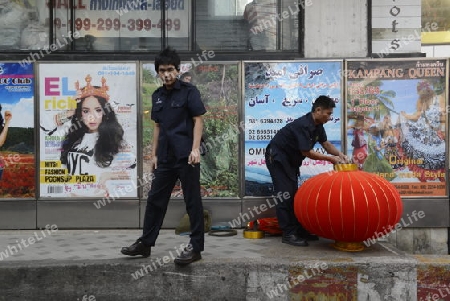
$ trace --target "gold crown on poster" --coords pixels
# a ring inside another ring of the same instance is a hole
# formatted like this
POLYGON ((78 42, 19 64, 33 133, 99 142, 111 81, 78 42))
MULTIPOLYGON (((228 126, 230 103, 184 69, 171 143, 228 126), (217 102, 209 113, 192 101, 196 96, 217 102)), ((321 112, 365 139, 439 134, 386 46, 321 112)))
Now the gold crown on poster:
POLYGON ((78 102, 82 99, 91 96, 95 96, 105 98, 108 102, 110 97, 107 92, 109 88, 106 84, 106 80, 103 76, 100 83, 102 83, 101 87, 96 87, 91 85, 92 77, 88 74, 85 79, 86 83, 86 86, 80 89, 79 81, 76 81, 75 86, 77 92, 76 97, 76 98, 78 102))

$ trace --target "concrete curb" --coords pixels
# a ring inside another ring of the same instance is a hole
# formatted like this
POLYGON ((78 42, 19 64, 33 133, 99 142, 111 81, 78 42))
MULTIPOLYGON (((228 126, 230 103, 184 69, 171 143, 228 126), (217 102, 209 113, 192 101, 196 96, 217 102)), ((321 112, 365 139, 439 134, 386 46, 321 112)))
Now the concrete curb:
POLYGON ((171 262, 155 269, 150 263, 149 259, 131 258, 120 260, 58 261, 6 262, 0 266, 0 301, 29 300, 110 300, 269 300, 397 300, 414 301, 430 300, 435 295, 444 300, 450 300, 450 256, 414 256, 405 254, 381 242, 382 247, 388 247, 399 255, 395 256, 322 257, 318 253, 316 258, 294 258, 290 257, 221 259, 207 258, 185 267, 178 267, 171 262), (141 270, 142 277, 135 278, 131 274, 141 270))

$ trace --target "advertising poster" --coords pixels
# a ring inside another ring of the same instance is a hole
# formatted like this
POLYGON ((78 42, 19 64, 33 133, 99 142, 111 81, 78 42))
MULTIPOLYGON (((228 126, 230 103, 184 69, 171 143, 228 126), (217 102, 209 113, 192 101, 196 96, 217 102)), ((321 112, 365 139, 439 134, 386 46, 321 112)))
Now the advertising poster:
POLYGON ((136 63, 95 63, 73 63, 61 64, 45 63, 39 64, 39 76, 40 160, 39 180, 41 197, 107 197, 112 198, 137 197, 140 184, 137 178, 136 156, 137 152, 137 137, 136 130, 137 110, 136 63))
POLYGON ((33 65, 28 65, 22 66, 18 63, 6 62, 0 63, 0 181, 0 198, 33 198, 35 195, 35 161, 34 116, 34 72, 33 65))
POLYGON ((391 60, 347 61, 346 77, 347 81, 347 147, 348 153, 361 170, 377 174, 393 183, 402 196, 442 196, 446 194, 446 151, 447 82, 446 77, 448 65, 446 60, 422 60, 405 60, 399 61, 391 60))
MULTIPOLYGON (((342 61, 323 61, 321 62, 245 62, 245 82, 244 95, 245 129, 245 196, 270 196, 272 192, 272 181, 265 164, 265 149, 270 141, 280 128, 311 111, 313 101, 320 95, 326 95, 335 100, 336 105, 332 119, 324 125, 328 140, 341 150, 341 125, 342 100, 341 83, 342 61)), ((311 160, 306 157, 300 169, 299 185, 308 178, 323 172, 332 170, 333 166, 329 161, 311 160)), ((326 153, 319 143, 314 148, 319 152, 326 153)))
MULTIPOLYGON (((182 62, 180 73, 180 80, 188 81, 199 89, 202 99, 207 111, 204 116, 204 126, 203 135, 208 151, 201 159, 201 193, 203 197, 238 197, 239 193, 238 158, 238 135, 240 130, 238 124, 239 71, 237 63, 202 63, 198 61, 182 62)), ((143 117, 143 150, 144 158, 143 162, 144 176, 150 174, 150 169, 153 129, 154 122, 150 119, 151 107, 151 95, 162 83, 155 72, 154 63, 142 64, 142 83, 144 116, 143 117)), ((172 197, 181 197, 182 193, 179 181, 173 190, 172 197)), ((150 185, 144 187, 144 196, 147 196, 150 185)))

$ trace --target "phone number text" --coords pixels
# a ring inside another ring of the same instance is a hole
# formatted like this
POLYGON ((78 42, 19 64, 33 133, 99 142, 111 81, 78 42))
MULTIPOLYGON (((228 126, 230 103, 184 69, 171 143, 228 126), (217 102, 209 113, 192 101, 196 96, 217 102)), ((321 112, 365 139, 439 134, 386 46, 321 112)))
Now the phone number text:
MULTIPOLYGON (((74 28, 78 31, 83 30, 88 31, 92 29, 95 29, 99 31, 109 31, 113 30, 118 31, 122 29, 127 29, 130 31, 150 31, 153 27, 153 29, 157 29, 162 27, 164 23, 167 30, 171 30, 178 31, 181 29, 181 22, 179 18, 171 19, 167 19, 163 23, 161 19, 157 21, 149 19, 129 19, 123 22, 118 18, 111 19, 111 18, 104 19, 99 17, 96 21, 89 18, 76 18, 74 24, 74 28)), ((54 23, 55 27, 59 29, 66 27, 71 23, 71 19, 65 25, 60 18, 55 18, 54 23)))
POLYGON ((248 136, 248 140, 263 140, 263 141, 267 140, 271 140, 278 131, 279 130, 269 129, 258 129, 256 130, 250 130, 248 131, 249 135, 248 136))

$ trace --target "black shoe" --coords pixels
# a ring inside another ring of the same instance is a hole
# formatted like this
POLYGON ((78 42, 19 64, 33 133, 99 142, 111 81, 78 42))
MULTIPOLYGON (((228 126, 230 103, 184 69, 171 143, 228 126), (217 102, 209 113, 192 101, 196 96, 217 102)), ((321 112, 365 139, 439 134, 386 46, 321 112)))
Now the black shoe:
POLYGON ((130 246, 128 247, 124 247, 120 250, 122 254, 132 256, 141 255, 145 258, 150 256, 151 252, 151 247, 147 246, 146 246, 139 240, 138 240, 130 246))
POLYGON ((282 243, 291 244, 289 245, 298 246, 308 246, 308 242, 305 239, 301 238, 296 234, 287 234, 283 233, 282 238, 282 243))
POLYGON ((319 237, 316 235, 312 234, 308 232, 298 232, 298 235, 299 237, 308 241, 315 241, 319 240, 319 237))
POLYGON ((175 264, 182 265, 186 265, 198 260, 199 260, 202 258, 200 252, 194 252, 193 250, 189 250, 189 251, 185 248, 181 253, 174 261, 175 264))

